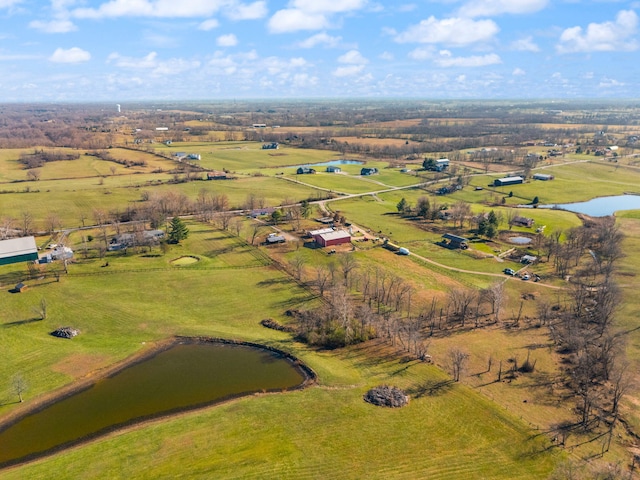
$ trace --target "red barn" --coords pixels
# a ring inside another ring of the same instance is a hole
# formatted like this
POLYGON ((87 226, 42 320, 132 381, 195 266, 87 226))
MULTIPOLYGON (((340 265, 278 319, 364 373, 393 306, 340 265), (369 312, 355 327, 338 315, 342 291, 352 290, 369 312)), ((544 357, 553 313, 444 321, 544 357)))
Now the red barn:
POLYGON ((342 230, 325 233, 321 233, 314 236, 315 242, 322 247, 327 247, 351 242, 351 236, 349 232, 342 230))

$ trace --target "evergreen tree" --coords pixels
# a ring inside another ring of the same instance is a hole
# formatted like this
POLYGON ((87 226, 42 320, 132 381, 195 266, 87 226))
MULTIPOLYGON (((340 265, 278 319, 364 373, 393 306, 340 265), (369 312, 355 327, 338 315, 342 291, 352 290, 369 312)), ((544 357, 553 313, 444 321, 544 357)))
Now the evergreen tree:
POLYGON ((478 222, 478 227, 477 231, 478 235, 485 235, 487 231, 488 226, 491 225, 486 219, 481 219, 479 223, 478 222))
POLYGON ((403 213, 404 213, 407 207, 407 203, 405 198, 403 197, 397 205, 397 208, 398 212, 403 213))
POLYGON ((495 227, 497 227, 499 222, 497 216, 493 210, 491 210, 488 215, 488 222, 495 227))
POLYGON ((176 216, 171 220, 168 238, 170 243, 176 244, 188 237, 189 230, 184 223, 180 218, 176 216))

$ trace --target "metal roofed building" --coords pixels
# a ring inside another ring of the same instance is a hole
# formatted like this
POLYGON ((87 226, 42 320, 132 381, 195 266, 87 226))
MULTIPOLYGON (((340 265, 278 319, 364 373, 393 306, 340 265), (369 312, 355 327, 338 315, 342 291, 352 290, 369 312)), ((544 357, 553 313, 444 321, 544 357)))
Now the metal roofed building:
POLYGON ((0 265, 5 265, 22 262, 38 260, 38 253, 35 239, 32 235, 28 237, 24 237, 5 240, 0 241, 0 265))

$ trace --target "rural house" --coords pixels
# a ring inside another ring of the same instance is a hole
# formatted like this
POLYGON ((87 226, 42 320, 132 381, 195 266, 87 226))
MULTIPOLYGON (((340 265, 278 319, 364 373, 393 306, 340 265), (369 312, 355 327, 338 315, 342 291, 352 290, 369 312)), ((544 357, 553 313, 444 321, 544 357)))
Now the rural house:
POLYGON ((516 216, 512 219, 511 224, 514 225, 528 227, 532 227, 534 223, 534 220, 530 218, 520 216, 516 216))
POLYGON ((341 172, 341 168, 337 166, 329 166, 326 168, 326 172, 333 173, 339 173, 341 172))
POLYGON ((361 169, 361 173, 359 173, 363 176, 366 176, 373 175, 378 173, 378 169, 374 167, 372 167, 368 168, 366 167, 361 169))
POLYGON ((445 245, 449 248, 456 249, 458 248, 463 250, 468 248, 468 239, 453 234, 445 233, 442 238, 444 239, 445 245))
POLYGON ((279 144, 276 142, 269 142, 271 143, 266 143, 262 145, 262 149, 277 149, 279 148, 279 144))
POLYGON ((296 172, 298 174, 315 174, 316 172, 313 168, 307 167, 299 167, 296 172))

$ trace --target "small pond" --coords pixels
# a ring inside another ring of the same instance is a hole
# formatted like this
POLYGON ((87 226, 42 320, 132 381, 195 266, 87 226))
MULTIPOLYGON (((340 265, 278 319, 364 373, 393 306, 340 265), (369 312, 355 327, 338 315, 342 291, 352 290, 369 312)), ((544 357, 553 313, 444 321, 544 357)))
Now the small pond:
POLYGON ((640 195, 618 195, 616 196, 600 197, 584 202, 550 205, 542 205, 538 208, 549 208, 560 209, 596 217, 613 215, 616 211, 640 209, 640 195))
POLYGON ((57 400, 45 407, 22 418, 8 426, 0 427, 0 467, 45 454, 100 435, 118 428, 152 418, 212 404, 226 399, 262 391, 281 391, 302 386, 308 376, 283 355, 263 349, 246 346, 207 342, 190 342, 175 345, 97 382, 77 393, 57 400))
POLYGON ((515 244, 522 245, 527 245, 531 243, 532 239, 528 237, 522 236, 515 236, 511 237, 508 237, 508 241, 515 244))

